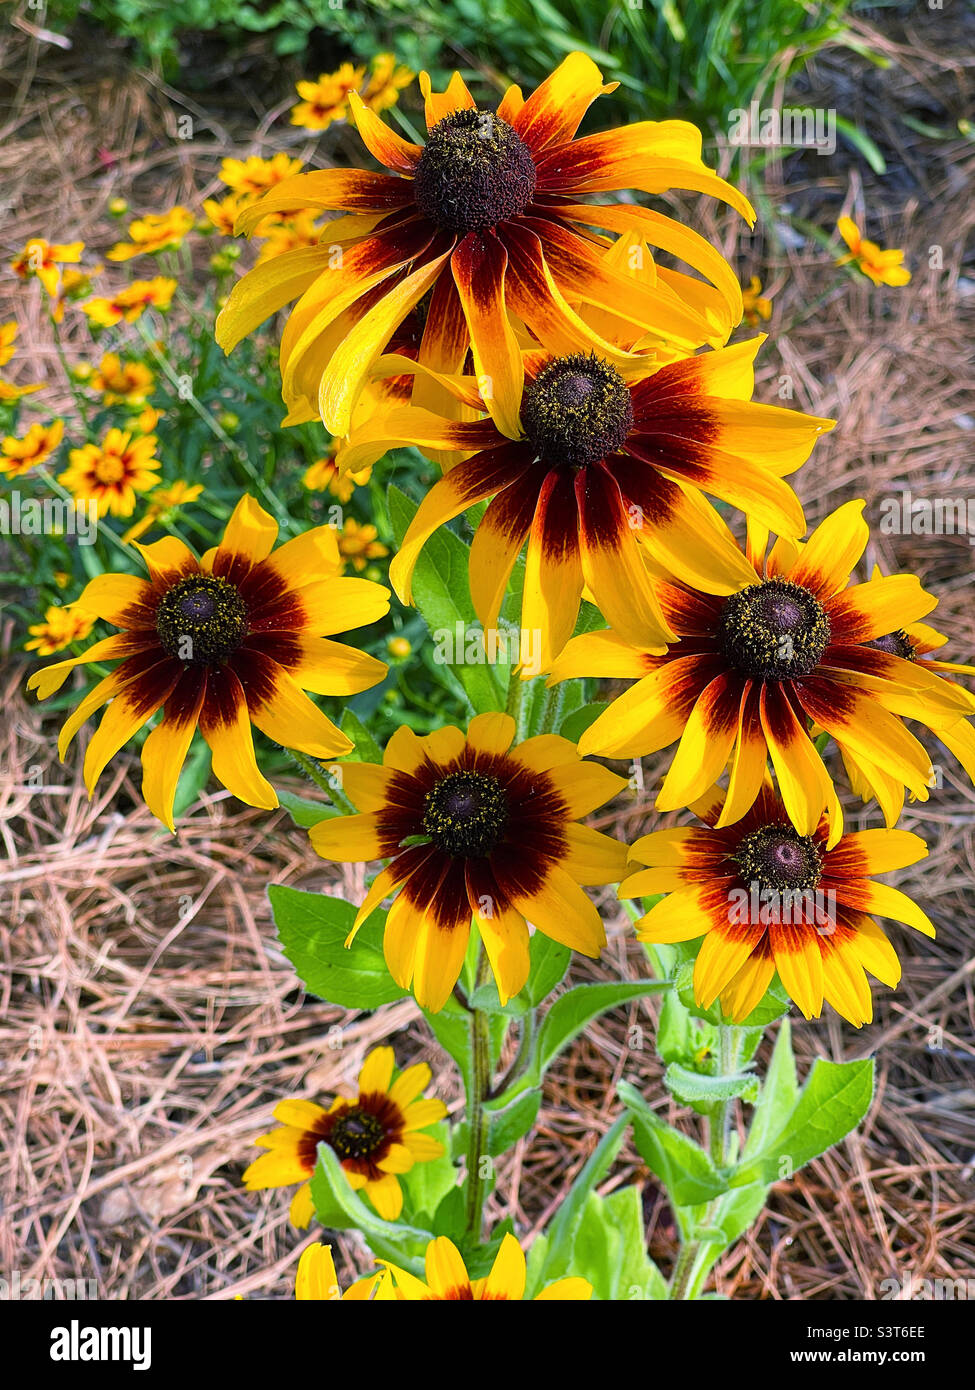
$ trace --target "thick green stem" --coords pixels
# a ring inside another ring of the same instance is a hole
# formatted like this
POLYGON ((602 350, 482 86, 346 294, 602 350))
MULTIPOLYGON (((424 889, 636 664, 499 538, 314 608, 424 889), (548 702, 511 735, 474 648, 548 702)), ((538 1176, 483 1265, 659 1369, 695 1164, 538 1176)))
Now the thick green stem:
POLYGON ((356 811, 352 804, 321 765, 307 755, 291 748, 284 749, 290 757, 317 787, 325 794, 328 799, 348 814, 352 814, 356 811))
POLYGON ((550 733, 555 731, 559 725, 564 701, 565 683, 561 683, 546 690, 542 711, 539 733, 550 733))
MULTIPOLYGON (((482 1237, 484 1204, 486 1196, 487 1182, 483 1161, 486 1155, 488 1118, 484 1106, 490 1090, 491 1076, 489 1023, 487 1012, 473 1006, 470 1010, 470 1023, 472 1084, 467 1099, 468 1137, 466 1159, 466 1231, 468 1236, 479 1243, 482 1237)), ((486 954, 481 947, 475 979, 474 992, 489 979, 490 967, 486 954)))

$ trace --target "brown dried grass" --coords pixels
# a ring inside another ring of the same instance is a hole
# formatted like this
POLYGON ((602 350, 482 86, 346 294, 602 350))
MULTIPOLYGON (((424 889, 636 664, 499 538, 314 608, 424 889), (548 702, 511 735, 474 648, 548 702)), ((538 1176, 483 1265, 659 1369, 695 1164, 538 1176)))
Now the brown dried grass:
MULTIPOLYGON (((246 1194, 238 1179, 276 1099, 350 1084, 367 1049, 391 1037, 400 1060, 430 1059, 439 1093, 457 1107, 456 1081, 407 1000, 371 1017, 305 999, 275 941, 264 889, 269 881, 361 897, 361 871, 323 866, 283 812, 267 817, 220 793, 200 797, 174 838, 162 832, 139 801, 134 759, 119 756, 88 803, 74 755, 62 769, 54 751, 56 720, 22 698, 24 668, 13 660, 4 678, 0 827, 5 849, 0 979, 0 1267, 29 1277, 96 1278, 103 1297, 290 1297, 301 1239, 287 1226, 285 1194, 246 1194)), ((880 499, 909 486, 916 496, 973 497, 972 426, 962 391, 971 378, 972 283, 961 258, 975 216, 965 196, 972 160, 970 141, 930 141, 899 124, 905 110, 951 122, 965 89, 966 63, 939 50, 941 15, 873 40, 896 64, 882 79, 852 59, 820 59, 809 78, 821 104, 856 110, 893 162, 889 180, 865 182, 868 234, 924 265, 928 245, 944 244, 946 273, 917 272, 908 289, 879 292, 831 270, 814 242, 782 252, 755 242, 752 260, 776 303, 758 394, 769 401, 783 372, 795 381, 795 404, 841 420, 797 481, 812 522, 849 496, 864 496, 874 524, 880 499)), ((775 1189, 763 1219, 720 1263, 714 1287, 735 1298, 873 1298, 883 1277, 956 1278, 971 1275, 973 1009, 971 913, 975 795, 948 759, 944 787, 903 818, 930 841, 930 858, 899 879, 938 923, 937 942, 897 933, 905 970, 899 990, 878 992, 876 1023, 858 1034, 835 1016, 794 1028, 800 1064, 878 1053, 878 1088, 869 1119, 856 1136, 775 1189)), ((241 150, 269 103, 254 99, 255 85, 224 75, 194 142, 173 142, 172 122, 186 102, 128 66, 116 52, 63 54, 28 36, 1 71, 0 170, 13 212, 4 229, 4 250, 13 252, 30 233, 110 244, 105 202, 119 192, 139 207, 209 195, 220 156, 241 150)), ((651 1006, 638 1005, 595 1023, 549 1073, 538 1130, 502 1161, 492 1214, 511 1214, 528 1239, 542 1227, 616 1111, 612 1087, 625 1074, 670 1114, 652 1049, 634 1049, 634 1023, 649 1033, 651 1006)), ((960 659, 971 658, 971 550, 965 538, 875 535, 869 560, 915 572, 940 598, 939 620, 960 659)), ((796 156, 765 180, 772 199, 827 228, 859 198, 855 167, 796 156)), ((16 311, 34 379, 48 379, 52 407, 65 387, 37 304, 8 278, 0 281, 0 319, 16 311)), ((651 1251, 666 1271, 675 1253, 675 1225, 659 1190, 629 1147, 606 1183, 643 1182, 651 1251)), ((600 965, 577 962, 570 979, 638 977, 646 965, 611 897, 604 898, 611 943, 600 965)), ((623 806, 603 823, 632 839, 646 827, 649 801, 623 806)), ((353 1235, 336 1238, 349 1264, 364 1269, 367 1256, 353 1235)), ((280 147, 280 125, 262 148, 280 147)), ((648 789, 659 768, 646 760, 648 789)))

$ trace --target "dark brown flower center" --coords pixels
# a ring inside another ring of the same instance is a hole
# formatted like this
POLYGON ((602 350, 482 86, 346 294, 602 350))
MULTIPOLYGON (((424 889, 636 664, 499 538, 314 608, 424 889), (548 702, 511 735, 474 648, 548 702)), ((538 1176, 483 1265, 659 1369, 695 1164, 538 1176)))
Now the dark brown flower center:
POLYGON ((616 452, 625 441, 633 423, 632 401, 626 383, 613 366, 594 355, 577 354, 555 359, 547 364, 524 392, 522 418, 526 435, 540 458, 552 464, 580 468, 616 452))
POLYGON ((780 892, 814 889, 820 880, 822 872, 822 858, 813 838, 799 835, 793 827, 785 822, 761 827, 747 834, 739 844, 732 857, 738 865, 742 879, 749 883, 757 883, 760 889, 780 892))
POLYGON ((237 649, 247 632, 247 607, 237 588, 225 579, 213 575, 194 574, 179 581, 164 594, 157 608, 156 629, 162 646, 169 656, 192 664, 213 665, 223 662, 237 649))
POLYGON ((529 148, 511 126, 490 112, 466 109, 451 113, 436 124, 429 133, 427 143, 417 163, 414 179, 414 197, 421 212, 443 229, 461 234, 491 228, 506 220, 519 216, 533 199, 537 174, 529 148))
POLYGON ((490 853, 501 840, 508 820, 508 803, 503 784, 495 777, 484 773, 464 771, 447 775, 426 794, 423 822, 424 831, 441 850, 452 855, 464 857, 482 857, 490 853))
POLYGON ((866 647, 903 658, 912 661, 916 660, 916 650, 908 634, 902 629, 864 643, 866 647))
POLYGON ((360 1159, 369 1157, 381 1147, 387 1135, 384 1126, 378 1117, 358 1107, 354 1107, 339 1115, 332 1126, 326 1141, 341 1159, 360 1159))
POLYGON ((738 670, 751 678, 768 681, 796 678, 810 674, 822 658, 830 639, 830 623, 827 613, 809 590, 784 579, 771 579, 745 588, 724 601, 719 622, 718 637, 725 655, 738 670))

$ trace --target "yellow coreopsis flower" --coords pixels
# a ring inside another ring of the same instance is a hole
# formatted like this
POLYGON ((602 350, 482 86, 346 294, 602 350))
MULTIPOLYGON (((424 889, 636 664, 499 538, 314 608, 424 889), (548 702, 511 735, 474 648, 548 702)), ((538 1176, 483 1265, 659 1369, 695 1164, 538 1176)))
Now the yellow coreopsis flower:
POLYGON ((82 306, 83 310, 93 324, 102 327, 114 326, 123 320, 130 323, 135 322, 147 308, 152 307, 162 310, 167 310, 177 287, 177 280, 164 277, 155 277, 150 280, 138 280, 109 297, 95 297, 82 306))
POLYGON ((92 280, 102 273, 104 266, 100 263, 92 267, 84 270, 69 267, 63 271, 57 295, 51 311, 53 320, 58 323, 63 321, 65 305, 69 301, 79 301, 91 292, 92 280))
POLYGON ((59 482, 71 491, 75 499, 96 499, 98 506, 98 515, 130 516, 134 509, 137 494, 147 492, 159 484, 158 471, 161 465, 155 454, 157 439, 152 435, 135 438, 131 434, 112 427, 100 445, 91 444, 69 451, 70 467, 59 475, 59 482))
POLYGON ((91 378, 91 388, 103 394, 105 406, 124 402, 131 405, 141 405, 152 391, 155 378, 150 369, 140 362, 129 360, 123 361, 117 353, 108 353, 103 356, 98 369, 91 378))
POLYGON ((396 1296, 390 1271, 383 1270, 354 1283, 343 1292, 339 1285, 330 1246, 318 1242, 307 1247, 302 1253, 296 1274, 295 1293, 296 1300, 331 1301, 380 1301, 395 1300, 396 1296))
MULTIPOLYGON (((371 465, 354 472, 340 473, 334 458, 335 454, 331 453, 313 462, 305 472, 302 479, 304 487, 311 491, 327 491, 341 503, 347 503, 351 498, 356 486, 362 486, 368 483, 372 473, 371 465)), ((333 451, 338 442, 333 441, 333 451)))
POLYGON ((303 162, 280 151, 268 160, 259 156, 250 156, 244 159, 225 158, 222 163, 219 176, 225 184, 248 201, 274 187, 283 180, 299 173, 303 162))
POLYGON ((25 643, 25 650, 35 650, 42 656, 50 655, 70 645, 73 641, 82 640, 89 635, 95 620, 89 615, 76 611, 72 605, 52 605, 46 609, 44 622, 30 626, 28 630, 33 639, 25 643))
POLYGON ((9 321, 0 325, 0 366, 6 365, 11 359, 15 352, 14 343, 19 331, 19 326, 16 321, 9 321))
POLYGON ((85 242, 79 241, 67 244, 52 244, 41 238, 31 238, 11 264, 11 268, 22 279, 33 277, 39 279, 50 298, 56 299, 60 277, 60 265, 79 263, 85 242))
POLYGON ((63 436, 64 422, 59 417, 47 425, 33 424, 21 439, 8 434, 0 444, 0 474, 10 478, 18 477, 46 461, 58 447, 63 436))
POLYGON ((203 209, 212 225, 221 236, 229 237, 234 234, 234 227, 236 219, 243 207, 252 200, 244 195, 231 192, 221 199, 206 199, 203 203, 203 209))
POLYGON ((360 94, 365 105, 374 112, 379 113, 395 105, 398 101, 400 91, 412 83, 417 75, 406 66, 398 66, 395 57, 392 53, 379 53, 372 59, 370 79, 366 88, 360 94))
POLYGON ((249 1165, 242 1178, 249 1191, 301 1184, 292 1201, 289 1218, 298 1229, 308 1226, 314 1213, 309 1180, 317 1164, 318 1144, 325 1143, 336 1153, 352 1189, 364 1192, 382 1218, 391 1222, 399 1217, 404 1201, 398 1178, 416 1164, 441 1157, 445 1149, 440 1141, 422 1132, 446 1116, 446 1106, 440 1100, 421 1097, 431 1078, 430 1066, 423 1062, 407 1068, 394 1079, 394 1055, 392 1047, 382 1046, 372 1051, 364 1061, 358 1080, 358 1094, 354 1099, 336 1098, 328 1108, 303 1099, 285 1099, 275 1107, 274 1116, 284 1126, 258 1138, 255 1143, 268 1151, 249 1165))
POLYGON ((156 254, 164 250, 178 248, 195 223, 195 215, 188 209, 178 205, 162 214, 149 214, 130 223, 128 230, 130 241, 117 243, 107 254, 108 259, 116 262, 129 260, 142 254, 156 254))
POLYGON ((762 283, 758 276, 752 276, 748 287, 743 288, 743 295, 744 319, 749 325, 754 327, 758 325, 760 320, 766 321, 770 319, 772 310, 772 300, 761 295, 762 283))
MULTIPOLYGON (((399 1297, 407 1301, 524 1301, 527 1276, 526 1259, 516 1238, 506 1233, 488 1276, 471 1280, 462 1256, 452 1241, 445 1237, 436 1237, 427 1247, 425 1260, 426 1283, 393 1264, 386 1264, 393 1276, 399 1297)), ((553 1282, 537 1294, 534 1301, 590 1301, 593 1291, 590 1282, 578 1277, 568 1277, 553 1282)))
POLYGON ((841 266, 853 262, 876 285, 885 284, 892 287, 898 287, 908 284, 912 274, 903 264, 905 251, 898 249, 882 249, 875 243, 862 237, 858 228, 851 218, 843 216, 837 221, 837 228, 844 241, 850 249, 848 253, 838 259, 836 263, 841 266))
POLYGON ((93 688, 63 726, 58 744, 61 759, 84 722, 111 701, 85 751, 84 778, 90 794, 107 762, 160 710, 163 716, 142 745, 142 793, 151 811, 172 830, 176 784, 197 726, 211 749, 214 776, 247 804, 273 809, 278 797, 257 766, 251 731, 252 723, 277 743, 323 760, 348 753, 353 744, 304 692, 346 696, 368 689, 386 676, 386 663, 324 637, 377 621, 389 610, 389 590, 366 580, 341 578, 334 531, 317 526, 274 550, 278 524, 248 495, 237 504, 219 544, 199 559, 174 535, 147 546, 136 545, 148 569, 149 580, 129 574, 103 574, 90 581, 74 607, 120 630, 78 656, 32 674, 27 686, 43 700, 58 691, 75 665, 120 660, 115 670, 93 688))
POLYGON ((370 524, 360 524, 352 518, 347 518, 344 523, 343 531, 338 535, 338 547, 344 563, 351 563, 357 572, 362 572, 370 561, 388 555, 388 548, 377 540, 377 528, 370 524))
POLYGON ((365 66, 355 67, 346 61, 334 74, 321 74, 317 81, 302 80, 296 84, 297 94, 303 99, 293 107, 290 116, 291 124, 310 130, 321 131, 327 130, 334 121, 348 119, 348 93, 359 89, 365 76, 365 66))
POLYGON ((122 539, 125 544, 139 538, 159 520, 164 518, 168 519, 168 513, 197 499, 204 491, 203 484, 189 484, 183 480, 178 480, 168 487, 158 487, 152 492, 146 512, 142 518, 124 533, 122 539))

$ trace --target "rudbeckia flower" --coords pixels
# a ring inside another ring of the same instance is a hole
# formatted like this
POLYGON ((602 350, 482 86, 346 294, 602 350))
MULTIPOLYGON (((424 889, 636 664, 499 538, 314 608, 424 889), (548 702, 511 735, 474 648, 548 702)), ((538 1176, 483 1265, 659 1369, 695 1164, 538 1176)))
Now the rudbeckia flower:
POLYGON ((158 471, 162 463, 154 456, 158 440, 152 435, 133 438, 131 433, 111 428, 100 445, 90 444, 69 451, 70 467, 59 475, 58 481, 80 500, 94 499, 97 503, 99 517, 107 513, 121 517, 132 516, 137 494, 149 491, 159 483, 158 471))
POLYGON ((333 440, 331 453, 317 460, 306 469, 302 477, 302 485, 310 491, 327 491, 341 503, 350 501, 356 486, 363 486, 369 482, 372 472, 371 466, 352 473, 341 474, 333 456, 339 442, 333 440))
POLYGON ((299 1230, 308 1226, 314 1214, 309 1180, 317 1164, 318 1144, 325 1143, 335 1152, 352 1189, 363 1192, 383 1219, 394 1222, 402 1212, 403 1196, 397 1176, 409 1172, 416 1163, 441 1158, 445 1150, 441 1142, 423 1131, 447 1116, 443 1101, 421 1097, 432 1076, 426 1063, 412 1065, 393 1079, 394 1055, 392 1047, 383 1046, 373 1050, 363 1062, 356 1098, 336 1098, 328 1109, 305 1099, 287 1099, 275 1106, 274 1116, 284 1126, 258 1138, 254 1143, 268 1150, 248 1167, 242 1178, 249 1191, 301 1184, 292 1201, 289 1218, 299 1230))
MULTIPOLYGON (((426 1283, 393 1264, 388 1265, 396 1284, 399 1297, 407 1301, 524 1301, 527 1273, 526 1259, 517 1240, 512 1234, 505 1234, 489 1274, 484 1278, 470 1279, 462 1256, 452 1241, 445 1237, 436 1237, 427 1247, 425 1258, 426 1283)), ((582 1278, 568 1277, 554 1282, 537 1294, 534 1301, 591 1301, 592 1285, 582 1278)))
POLYGON ((126 261, 143 254, 156 254, 164 250, 178 248, 195 222, 194 214, 185 207, 177 206, 162 214, 149 214, 132 222, 127 230, 131 241, 118 243, 106 253, 107 259, 118 262, 126 261))
POLYGON ((172 536, 147 546, 136 545, 150 574, 148 581, 129 574, 103 574, 90 581, 73 607, 121 630, 77 657, 32 674, 27 686, 43 700, 59 689, 74 665, 121 659, 121 664, 89 693, 62 728, 58 747, 61 760, 82 723, 112 700, 87 748, 83 775, 90 795, 106 763, 160 709, 164 716, 142 745, 143 795, 151 811, 172 831, 176 783, 197 726, 211 749, 213 774, 229 791, 250 805, 274 809, 278 797, 257 768, 250 724, 278 743, 323 759, 349 752, 353 745, 304 693, 347 695, 367 689, 383 678, 387 666, 369 655, 328 640, 325 636, 374 622, 388 611, 388 589, 364 580, 340 578, 334 531, 318 527, 287 542, 272 553, 278 524, 247 495, 236 506, 219 545, 197 560, 184 543, 172 536))
POLYGON ((354 1283, 342 1292, 338 1282, 330 1245, 319 1243, 310 1244, 302 1253, 296 1273, 295 1296, 298 1301, 388 1301, 396 1298, 391 1274, 385 1270, 354 1283))
POLYGON ((314 847, 323 857, 341 862, 389 859, 362 903, 346 945, 382 899, 397 894, 386 919, 383 953, 393 978, 431 1012, 442 1008, 458 979, 467 948, 472 918, 476 921, 503 1003, 522 988, 529 974, 529 922, 546 935, 590 957, 597 957, 606 939, 599 913, 580 887, 617 881, 625 863, 625 847, 610 837, 575 822, 615 796, 627 783, 600 765, 581 762, 574 743, 554 735, 541 735, 512 748, 516 722, 504 713, 484 713, 473 718, 466 734, 451 725, 421 739, 404 725, 388 742, 382 765, 343 763, 343 791, 362 814, 322 822, 309 831, 314 847))
POLYGON ((144 516, 124 533, 122 538, 123 544, 138 539, 158 521, 162 519, 169 520, 174 511, 198 499, 204 491, 204 484, 189 484, 184 480, 177 480, 167 487, 158 487, 153 490, 144 516))
POLYGON ((366 106, 374 112, 379 113, 397 104, 400 92, 412 83, 416 74, 407 67, 398 65, 394 54, 386 52, 375 55, 371 62, 370 80, 360 94, 366 106))
POLYGON ((219 176, 224 183, 238 194, 251 199, 280 184, 284 180, 299 173, 302 167, 302 161, 280 152, 267 159, 254 155, 244 159, 226 158, 222 161, 219 176))
POLYGON ((284 402, 303 396, 316 401, 326 427, 345 436, 368 370, 408 312, 430 293, 419 360, 438 371, 458 372, 472 343, 477 371, 490 377, 503 409, 514 415, 520 395, 521 363, 508 315, 516 316, 553 352, 598 351, 607 345, 573 307, 588 302, 638 316, 662 343, 677 341, 689 349, 726 340, 742 312, 741 289, 724 260, 705 240, 658 213, 630 204, 600 205, 578 201, 590 194, 625 188, 656 194, 677 188, 716 195, 753 220, 749 201, 702 163, 700 131, 683 121, 643 122, 575 140, 578 125, 596 97, 610 90, 592 60, 575 52, 525 101, 517 87, 509 88, 496 112, 479 110, 458 73, 439 95, 421 73, 429 138, 423 147, 398 137, 352 92, 348 102, 366 148, 392 173, 335 168, 297 175, 242 213, 237 231, 248 232, 269 212, 300 206, 348 213, 323 230, 322 245, 285 254, 252 270, 234 288, 217 322, 217 340, 227 352, 271 314, 298 298, 280 345, 284 402), (693 277, 660 271, 652 284, 636 286, 601 258, 604 241, 590 230, 594 225, 616 232, 634 230, 701 272, 720 289, 708 311, 681 297, 682 284, 704 289, 693 277), (375 287, 382 287, 366 313, 359 302, 375 287))
POLYGON ((81 306, 91 323, 99 327, 111 327, 122 321, 135 322, 147 308, 152 307, 162 310, 168 309, 177 286, 176 280, 163 277, 156 277, 151 280, 138 280, 109 297, 94 297, 81 306))
POLYGON ((911 272, 903 265, 904 251, 899 249, 882 249, 875 243, 862 237, 857 225, 848 216, 838 219, 837 228, 849 248, 849 253, 839 258, 835 264, 842 266, 854 261, 862 273, 876 285, 885 284, 892 287, 900 287, 910 282, 911 272))
POLYGON ((303 80, 296 83, 296 90, 301 100, 291 109, 290 123, 307 130, 326 131, 334 121, 347 119, 349 94, 360 87, 365 77, 365 66, 355 67, 346 61, 335 73, 320 75, 317 81, 303 80))
POLYGON ((360 524, 352 518, 346 518, 342 532, 337 536, 339 552, 345 566, 351 564, 356 571, 361 573, 372 560, 385 557, 389 553, 388 548, 377 540, 378 531, 374 525, 360 524))
MULTIPOLYGON (((544 670, 573 633, 584 584, 608 621, 628 640, 665 644, 676 637, 661 608, 643 558, 645 551, 683 581, 723 595, 748 582, 752 572, 730 532, 701 493, 711 493, 794 538, 806 529, 801 504, 783 476, 805 463, 818 437, 834 423, 775 406, 751 403, 754 358, 763 338, 758 339, 660 366, 650 355, 625 380, 612 362, 594 355, 551 356, 543 351, 524 354, 524 386, 512 424, 500 428, 495 419, 456 423, 416 407, 383 412, 355 427, 339 462, 350 469, 371 462, 397 443, 475 452, 452 466, 425 496, 391 565, 389 578, 402 602, 410 603, 412 572, 425 541, 441 525, 486 498, 494 498, 478 526, 470 555, 470 584, 475 610, 485 628, 494 627, 514 560, 528 540, 521 627, 540 634, 544 670)), ((470 393, 470 378, 454 378, 454 384, 470 393)))
POLYGON ((31 425, 23 437, 5 436, 0 444, 0 474, 10 478, 16 478, 47 461, 62 442, 64 425, 59 417, 46 426, 38 423, 31 425))
MULTIPOLYGON (((710 595, 683 584, 658 581, 655 587, 664 613, 681 638, 662 655, 631 645, 611 630, 572 638, 552 669, 553 682, 581 675, 637 676, 636 683, 605 710, 580 739, 580 751, 614 757, 639 757, 680 741, 656 802, 658 811, 680 810, 710 789, 730 761, 729 792, 718 825, 732 825, 751 807, 761 787, 770 755, 787 813, 800 834, 813 835, 824 811, 829 808, 835 835, 843 828, 835 792, 810 730, 826 731, 876 794, 890 825, 896 818, 876 770, 925 801, 932 776, 931 757, 900 720, 906 716, 954 736, 973 707, 971 695, 927 667, 891 649, 890 634, 934 610, 937 602, 912 575, 897 575, 850 586, 851 573, 870 539, 861 501, 853 501, 829 515, 804 544, 778 539, 766 559, 767 533, 751 527, 748 550, 751 578, 728 597, 710 595)), ((964 760, 969 775, 975 775, 975 759, 970 748, 964 760)))
POLYGON ((896 987, 901 975, 898 957, 871 913, 898 920, 933 938, 936 931, 925 913, 903 892, 869 877, 913 864, 927 855, 927 846, 918 835, 899 830, 868 830, 836 837, 825 816, 808 836, 796 832, 781 801, 766 781, 750 811, 733 825, 719 829, 722 793, 695 807, 705 826, 659 830, 641 838, 630 848, 631 859, 647 866, 620 884, 619 895, 628 898, 667 894, 636 923, 640 940, 660 944, 703 939, 695 963, 693 982, 696 1002, 708 1009, 719 996, 724 1013, 739 1024, 757 1007, 777 972, 782 985, 807 1019, 820 1016, 824 999, 856 1027, 872 1021, 872 999, 865 969, 889 987, 896 987))

